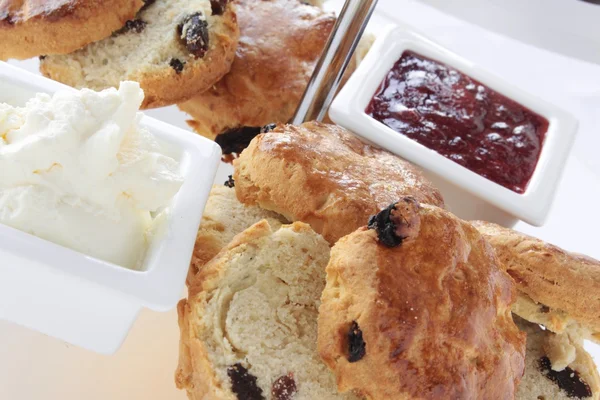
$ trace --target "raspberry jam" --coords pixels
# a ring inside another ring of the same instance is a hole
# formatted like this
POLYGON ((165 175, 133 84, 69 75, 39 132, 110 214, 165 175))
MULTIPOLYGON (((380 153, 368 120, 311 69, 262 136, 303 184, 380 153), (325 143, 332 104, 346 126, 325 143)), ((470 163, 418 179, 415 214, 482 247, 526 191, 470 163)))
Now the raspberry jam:
POLYGON ((387 75, 366 110, 367 114, 396 131, 439 153, 478 174, 517 193, 524 193, 536 167, 549 123, 545 118, 487 87, 477 81, 446 65, 421 56, 411 51, 406 51, 387 75))

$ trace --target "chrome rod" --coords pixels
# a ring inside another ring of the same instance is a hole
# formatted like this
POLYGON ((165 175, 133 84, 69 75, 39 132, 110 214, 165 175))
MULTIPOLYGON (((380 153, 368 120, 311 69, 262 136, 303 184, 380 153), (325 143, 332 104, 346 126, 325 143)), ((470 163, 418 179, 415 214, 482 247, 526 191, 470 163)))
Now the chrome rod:
POLYGON ((291 123, 298 125, 304 122, 313 120, 322 121, 325 116, 343 77, 345 71, 353 55, 357 45, 374 10, 378 0, 347 0, 338 18, 335 26, 316 68, 293 118, 291 123))

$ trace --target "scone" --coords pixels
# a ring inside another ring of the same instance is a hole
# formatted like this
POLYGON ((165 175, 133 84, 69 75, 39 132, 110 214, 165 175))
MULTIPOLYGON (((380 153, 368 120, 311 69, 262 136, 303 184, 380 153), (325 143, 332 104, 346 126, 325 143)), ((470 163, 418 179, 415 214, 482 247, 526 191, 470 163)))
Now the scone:
POLYGON ((229 186, 219 185, 213 186, 206 204, 196 241, 188 278, 188 283, 201 267, 210 260, 238 234, 263 219, 267 221, 273 229, 278 229, 285 220, 282 216, 270 211, 264 210, 257 206, 245 206, 237 200, 232 179, 229 186))
POLYGON ((220 142, 233 140, 234 132, 254 128, 254 137, 261 127, 270 123, 286 123, 291 119, 336 21, 334 14, 323 11, 319 8, 306 4, 299 0, 238 0, 236 4, 240 34, 239 46, 230 72, 208 90, 179 105, 182 110, 190 114, 194 120, 188 122, 197 132, 213 140, 221 133, 220 142))
POLYGON ((90 43, 110 36, 112 32, 122 27, 128 19, 132 19, 144 4, 143 0, 108 0, 104 1, 84 0, 0 0, 0 60, 15 59, 25 59, 41 55, 70 53, 90 43))
POLYGON ((226 0, 154 0, 122 28, 106 39, 90 44, 82 49, 66 55, 47 56, 40 63, 41 72, 48 77, 77 88, 85 87, 97 90, 118 86, 120 81, 130 80, 139 81, 146 94, 143 108, 157 107, 184 101, 196 94, 209 88, 228 72, 234 57, 239 33, 234 6, 226 0))
POLYGON ((577 331, 582 335, 596 341, 600 341, 600 262, 585 256, 568 252, 543 241, 492 223, 477 221, 473 223, 492 245, 508 273, 516 282, 519 294, 518 300, 513 308, 513 312, 528 321, 540 324, 554 332, 577 331))
POLYGON ((440 208, 418 204, 412 197, 405 197, 371 219, 370 224, 343 238, 332 248, 330 261, 327 267, 327 282, 319 312, 318 350, 323 360, 335 372, 340 392, 354 390, 371 400, 428 399, 513 399, 524 368, 525 337, 514 324, 510 310, 515 290, 510 277, 501 269, 492 249, 474 227, 440 208))
POLYGON ((308 223, 331 244, 365 224, 368 218, 404 195, 411 195, 421 202, 443 207, 442 195, 427 181, 416 167, 392 154, 363 142, 346 130, 338 126, 309 122, 300 126, 284 125, 256 137, 234 163, 237 196, 244 204, 256 204, 263 208, 277 212, 291 221, 302 221, 308 223))
POLYGON ((329 246, 321 236, 313 232, 307 224, 295 223, 273 231, 267 221, 261 221, 239 235, 211 261, 202 268, 190 287, 188 300, 180 303, 178 307, 181 332, 180 362, 176 375, 177 387, 186 389, 191 400, 292 400, 307 400, 354 399, 354 395, 339 395, 336 390, 334 377, 320 360, 317 351, 317 315, 320 295, 325 283, 325 269, 329 256, 329 246))
POLYGON ((591 356, 585 351, 580 343, 573 341, 566 335, 558 335, 542 329, 539 325, 530 323, 516 316, 514 321, 522 331, 527 333, 527 342, 525 364, 525 372, 517 392, 516 400, 545 400, 598 399, 600 395, 600 378, 596 367, 591 356))

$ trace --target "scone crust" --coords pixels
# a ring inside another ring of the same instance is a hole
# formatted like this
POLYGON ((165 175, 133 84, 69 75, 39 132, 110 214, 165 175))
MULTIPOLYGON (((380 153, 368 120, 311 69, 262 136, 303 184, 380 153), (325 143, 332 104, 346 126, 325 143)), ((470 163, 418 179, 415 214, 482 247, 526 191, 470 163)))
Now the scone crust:
POLYGON ((126 21, 133 18, 137 12, 145 3, 141 0, 108 0, 104 1, 82 0, 0 0, 0 60, 12 59, 25 59, 41 55, 70 53, 88 44, 106 37, 124 25, 126 21))
MULTIPOLYGON (((121 81, 130 80, 139 82, 145 94, 145 98, 141 108, 147 109, 166 106, 187 100, 193 96, 206 90, 218 81, 230 70, 234 57, 239 35, 235 5, 231 1, 221 16, 210 17, 209 32, 209 39, 210 47, 203 58, 196 60, 188 60, 180 73, 176 72, 174 68, 167 64, 162 68, 154 68, 147 70, 138 69, 129 75, 120 77, 121 81)), ((40 63, 40 70, 43 75, 73 87, 80 88, 85 87, 85 75, 82 65, 77 61, 77 57, 81 57, 86 48, 72 54, 45 58, 40 63)), ((119 86, 119 82, 106 82, 106 85, 89 87, 96 90, 119 86)))
POLYGON ((187 280, 188 285, 192 282, 194 277, 199 270, 203 266, 221 251, 235 236, 259 221, 265 219, 273 229, 277 229, 285 222, 284 218, 273 212, 261 209, 256 206, 245 206, 236 199, 235 189, 223 186, 215 185, 211 191, 202 218, 201 224, 197 235, 187 280))
POLYGON ((180 352, 179 363, 175 375, 175 381, 178 388, 187 390, 189 400, 237 400, 230 390, 223 388, 213 368, 206 348, 203 342, 198 339, 197 329, 202 329, 195 317, 203 312, 201 305, 203 301, 210 292, 218 287, 220 279, 227 267, 228 259, 227 253, 238 247, 253 243, 272 233, 270 225, 264 220, 254 225, 237 236, 214 258, 199 271, 195 276, 188 288, 188 300, 181 300, 178 306, 180 333, 180 352))
POLYGON ((234 162, 235 171, 236 191, 239 200, 246 204, 257 204, 263 208, 277 212, 289 220, 302 221, 309 224, 331 244, 368 222, 368 218, 399 199, 403 195, 413 195, 419 202, 443 206, 442 196, 414 166, 390 153, 366 144, 341 127, 314 122, 309 122, 299 126, 283 125, 270 132, 257 136, 234 162))
POLYGON ((182 110, 190 114, 194 120, 188 122, 197 132, 212 139, 218 134, 224 131, 244 126, 260 127, 269 123, 287 123, 292 116, 335 23, 335 16, 316 7, 301 3, 300 0, 238 0, 236 4, 240 31, 239 45, 230 72, 208 90, 179 105, 182 110))
POLYGON ((340 391, 354 389, 371 399, 513 399, 523 370, 525 345, 525 336, 519 332, 512 320, 510 309, 514 294, 512 281, 501 269, 492 249, 473 227, 439 208, 423 205, 419 212, 420 230, 417 236, 405 241, 398 247, 387 247, 379 242, 377 232, 363 228, 341 239, 333 248, 327 271, 327 283, 319 313, 319 351, 323 360, 336 374, 340 391), (363 358, 354 362, 349 361, 348 341, 349 328, 354 320, 362 331, 366 352, 363 358))
MULTIPOLYGON (((495 224, 479 221, 473 223, 492 245, 508 273, 516 281, 518 290, 542 306, 550 307, 548 311, 563 312, 568 316, 594 332, 600 332, 600 262, 585 256, 568 252, 543 241, 495 224)), ((527 318, 526 314, 521 316, 527 318)))

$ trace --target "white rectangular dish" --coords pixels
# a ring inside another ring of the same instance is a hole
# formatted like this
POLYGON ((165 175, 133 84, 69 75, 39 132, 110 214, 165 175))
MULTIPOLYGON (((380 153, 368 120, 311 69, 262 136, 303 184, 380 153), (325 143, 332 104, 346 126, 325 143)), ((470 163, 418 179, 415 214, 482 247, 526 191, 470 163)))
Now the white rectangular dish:
POLYGON ((408 160, 466 192, 530 224, 541 226, 548 215, 556 190, 577 131, 577 120, 567 112, 503 80, 409 28, 400 25, 387 29, 380 35, 365 59, 333 102, 329 114, 333 121, 349 129, 368 140, 408 160), (489 180, 399 133, 368 115, 365 111, 389 71, 406 50, 411 50, 422 56, 450 66, 547 119, 549 126, 535 171, 524 194, 517 193, 489 180))
MULTIPOLYGON (((97 259, 0 224, 0 319, 6 319, 74 344, 101 353, 113 353, 119 348, 142 307, 164 312, 173 308, 181 296, 203 210, 220 160, 221 151, 218 145, 200 136, 145 116, 141 122, 169 151, 180 163, 180 172, 184 179, 183 185, 168 207, 150 243, 141 268, 132 270, 97 259)), ((63 85, 0 62, 0 102, 10 102, 18 106, 38 92, 53 93, 59 90, 74 90, 63 85)))

